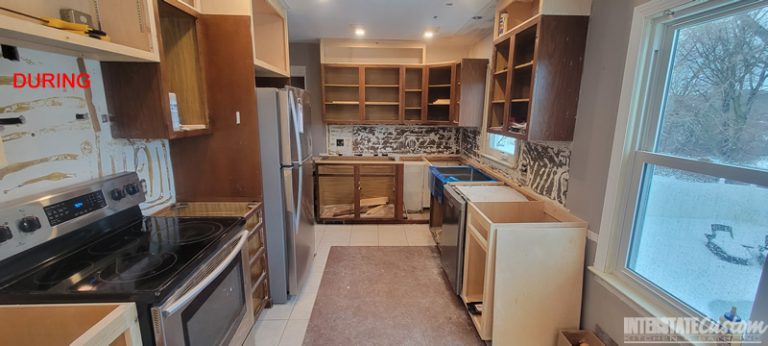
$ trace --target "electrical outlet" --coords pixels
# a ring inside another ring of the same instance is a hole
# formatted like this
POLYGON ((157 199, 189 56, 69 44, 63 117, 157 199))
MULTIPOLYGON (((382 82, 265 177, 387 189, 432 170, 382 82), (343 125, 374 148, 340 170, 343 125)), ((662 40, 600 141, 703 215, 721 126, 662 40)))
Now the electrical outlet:
POLYGON ((344 145, 344 139, 337 139, 336 142, 336 146, 339 147, 343 147, 344 145))

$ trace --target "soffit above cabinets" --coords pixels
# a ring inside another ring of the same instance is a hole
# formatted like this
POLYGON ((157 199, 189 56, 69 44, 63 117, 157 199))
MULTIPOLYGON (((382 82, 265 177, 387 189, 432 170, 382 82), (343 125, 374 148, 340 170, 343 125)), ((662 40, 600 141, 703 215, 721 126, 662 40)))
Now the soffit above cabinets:
POLYGON ((496 0, 370 0, 366 1, 354 0, 285 0, 288 7, 290 41, 294 42, 301 41, 313 41, 323 38, 354 38, 353 26, 359 25, 366 29, 366 38, 381 40, 421 40, 426 29, 436 30, 436 38, 450 36, 475 35, 478 31, 487 34, 493 26, 493 18, 496 0), (480 15, 483 19, 472 19, 480 15))

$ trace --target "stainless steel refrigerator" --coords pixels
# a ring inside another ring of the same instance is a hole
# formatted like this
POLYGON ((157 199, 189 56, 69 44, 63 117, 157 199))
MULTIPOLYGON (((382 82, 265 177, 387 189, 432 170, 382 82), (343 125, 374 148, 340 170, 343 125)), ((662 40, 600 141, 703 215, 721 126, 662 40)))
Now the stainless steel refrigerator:
POLYGON ((301 89, 288 87, 283 89, 267 88, 257 88, 257 95, 262 174, 263 178, 264 204, 270 290, 271 297, 274 303, 286 303, 289 295, 296 295, 305 281, 315 254, 314 213, 314 191, 309 94, 301 89))

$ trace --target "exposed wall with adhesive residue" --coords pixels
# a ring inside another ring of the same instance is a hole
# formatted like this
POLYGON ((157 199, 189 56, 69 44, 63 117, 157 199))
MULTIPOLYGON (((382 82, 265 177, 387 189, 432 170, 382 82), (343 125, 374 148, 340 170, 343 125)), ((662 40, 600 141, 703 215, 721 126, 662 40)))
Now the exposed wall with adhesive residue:
POLYGON ((0 203, 22 198, 53 189, 121 172, 137 171, 145 187, 147 201, 141 206, 145 213, 151 213, 175 202, 174 182, 168 140, 128 140, 112 138, 99 62, 61 55, 19 48, 21 61, 12 61, 0 58, 0 119, 24 118, 22 124, 0 126, 0 134, 7 162, 0 161, 0 203), (91 88, 46 89, 14 89, 12 77, 14 73, 76 73, 90 73, 91 88))

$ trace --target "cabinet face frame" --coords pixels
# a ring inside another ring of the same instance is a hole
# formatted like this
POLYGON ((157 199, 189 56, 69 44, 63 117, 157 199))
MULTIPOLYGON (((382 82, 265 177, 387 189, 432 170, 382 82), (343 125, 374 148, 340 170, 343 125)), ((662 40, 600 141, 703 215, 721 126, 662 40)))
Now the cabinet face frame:
POLYGON ((330 221, 370 222, 372 223, 384 221, 404 220, 403 185, 404 164, 380 163, 372 163, 368 164, 354 163, 316 163, 317 170, 316 172, 315 197, 316 214, 317 220, 321 222, 330 221), (392 194, 394 197, 394 215, 391 217, 363 217, 361 209, 362 188, 360 182, 362 177, 389 177, 393 180, 394 190, 392 194), (353 193, 353 212, 352 217, 323 217, 321 211, 321 178, 328 177, 352 178, 354 182, 353 193), (392 173, 384 173, 362 172, 361 167, 379 167, 381 166, 389 166, 393 167, 392 173), (340 171, 323 173, 321 167, 348 167, 353 169, 351 170, 345 169, 340 171))
POLYGON ((426 109, 426 113, 424 121, 425 124, 446 125, 452 123, 452 114, 454 113, 455 105, 456 66, 456 63, 448 63, 444 64, 433 64, 425 66, 426 73, 425 84, 426 109), (429 115, 430 107, 444 107, 447 105, 440 105, 436 106, 429 103, 430 97, 430 88, 435 88, 434 86, 430 86, 430 77, 433 73, 432 70, 443 69, 447 68, 450 70, 450 78, 447 84, 449 89, 449 96, 450 102, 448 105, 447 115, 448 115, 446 120, 431 120, 429 115))
POLYGON ((321 97, 323 101, 322 114, 324 123, 329 124, 358 124, 363 121, 364 103, 360 103, 360 100, 364 100, 364 83, 365 79, 363 66, 354 64, 325 64, 321 66, 321 97), (358 77, 356 82, 357 84, 357 119, 348 120, 330 119, 328 117, 328 106, 334 106, 325 98, 328 96, 328 92, 327 88, 332 88, 334 83, 327 83, 328 74, 326 70, 330 68, 349 69, 357 69, 357 73, 358 77))
POLYGON ((361 99, 362 124, 403 124, 403 105, 404 101, 403 96, 403 65, 361 65, 362 77, 360 81, 361 99), (378 89, 397 89, 395 93, 397 97, 396 105, 375 105, 376 101, 367 101, 369 91, 369 87, 372 91, 378 89), (373 75, 375 70, 396 70, 397 78, 397 83, 382 87, 375 84, 367 84, 367 75, 373 75), (396 115, 398 116, 394 119, 382 120, 376 120, 368 119, 367 115, 368 111, 368 106, 375 107, 397 107, 396 115))

